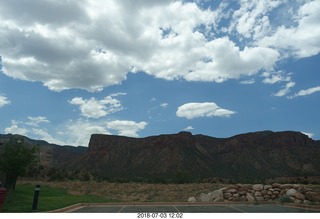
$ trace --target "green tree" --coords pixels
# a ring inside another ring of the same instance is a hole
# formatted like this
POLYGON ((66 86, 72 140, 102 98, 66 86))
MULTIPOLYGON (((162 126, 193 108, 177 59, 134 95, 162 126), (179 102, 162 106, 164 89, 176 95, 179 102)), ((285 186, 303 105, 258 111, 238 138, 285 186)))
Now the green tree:
POLYGON ((39 160, 38 152, 39 152, 38 147, 25 144, 24 142, 24 138, 19 136, 12 136, 6 144, 5 144, 1 154, 0 155, 0 168, 6 175, 6 185, 7 189, 15 189, 16 183, 18 176, 24 176, 30 168, 38 164, 39 160))

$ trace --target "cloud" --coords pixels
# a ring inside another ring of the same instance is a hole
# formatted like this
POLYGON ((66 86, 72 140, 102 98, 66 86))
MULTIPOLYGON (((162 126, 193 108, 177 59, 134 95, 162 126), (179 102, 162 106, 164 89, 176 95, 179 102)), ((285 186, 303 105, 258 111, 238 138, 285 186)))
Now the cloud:
POLYGON ((161 106, 159 107, 166 108, 167 108, 169 104, 167 103, 163 103, 159 105, 161 106))
POLYGON ((28 117, 28 118, 30 121, 26 123, 27 125, 34 126, 39 126, 39 124, 44 123, 49 123, 50 121, 45 118, 47 117, 39 116, 37 117, 28 117))
POLYGON ((306 135, 310 138, 313 138, 314 134, 313 133, 305 132, 301 132, 306 135))
POLYGON ((289 82, 284 86, 285 87, 277 92, 278 93, 273 94, 273 96, 281 97, 284 96, 290 92, 290 88, 294 87, 295 86, 295 82, 289 82))
POLYGON ((317 1, 307 1, 298 8, 297 12, 292 15, 292 20, 296 21, 297 25, 291 25, 288 27, 285 25, 278 26, 275 31, 271 34, 265 36, 259 40, 258 45, 276 48, 288 55, 293 56, 300 58, 316 55, 320 52, 320 44, 319 40, 320 36, 320 27, 319 23, 320 17, 319 10, 320 12, 320 1, 316 0, 317 1))
POLYGON ((10 99, 9 101, 7 97, 0 95, 0 108, 11 103, 11 102, 10 99))
POLYGON ((139 137, 139 135, 137 133, 145 128, 147 124, 147 122, 138 122, 123 120, 114 120, 116 121, 107 122, 107 126, 110 130, 111 129, 118 131, 118 134, 123 136, 134 137, 139 137))
POLYGON ((282 71, 274 72, 274 71, 272 72, 266 72, 262 73, 262 76, 265 77, 263 81, 262 82, 266 84, 274 84, 280 82, 287 82, 291 81, 291 79, 290 74, 288 74, 282 71))
POLYGON ((186 131, 190 131, 195 129, 191 126, 189 126, 184 129, 182 130, 186 131))
POLYGON ((28 117, 28 122, 12 120, 11 122, 11 126, 8 127, 4 130, 6 134, 17 134, 25 136, 36 139, 43 140, 48 141, 46 142, 57 144, 64 145, 64 142, 59 140, 60 139, 55 138, 50 134, 46 128, 39 128, 39 124, 42 123, 47 123, 51 122, 45 118, 47 117, 43 117, 39 116, 40 117, 28 117))
MULTIPOLYGON (((184 79, 188 81, 207 81, 222 82, 226 80, 254 74, 263 69, 272 68, 279 59, 279 52, 268 46, 257 45, 240 48, 228 37, 216 37, 214 32, 210 32, 211 28, 216 29, 224 14, 221 10, 225 7, 226 3, 221 3, 217 9, 200 9, 196 3, 179 1, 137 1, 133 3, 129 1, 103 0, 81 2, 72 0, 65 4, 53 1, 36 1, 19 3, 15 0, 0 5, 0 36, 3 67, 3 73, 14 78, 30 81, 40 81, 52 91, 61 91, 66 89, 79 88, 94 92, 100 91, 105 87, 120 83, 125 80, 128 72, 145 72, 155 77, 169 80, 184 79), (24 13, 26 10, 31 13, 24 13)), ((252 17, 257 18, 263 13, 258 12, 252 17)), ((256 20, 251 26, 259 23, 260 19, 256 20)), ((266 3, 268 7, 275 7, 270 3, 266 3)))
POLYGON ((108 96, 101 100, 97 100, 93 97, 89 99, 84 99, 81 97, 76 97, 72 99, 69 103, 75 105, 79 105, 80 107, 81 115, 87 118, 98 118, 123 110, 123 108, 119 100, 112 98, 121 95, 126 95, 123 93, 120 93, 116 94, 112 94, 108 96))
POLYGON ((240 81, 240 84, 254 84, 255 82, 255 80, 253 79, 250 79, 246 80, 240 81))
POLYGON ((219 107, 218 105, 213 102, 209 102, 199 103, 193 102, 195 103, 188 103, 178 107, 176 114, 179 117, 184 117, 188 119, 192 119, 202 117, 229 117, 234 114, 236 113, 236 112, 219 107))
POLYGON ((90 138, 92 134, 112 134, 107 128, 104 122, 105 121, 84 121, 81 119, 74 121, 71 120, 66 123, 61 125, 60 129, 64 131, 65 132, 57 133, 59 134, 59 138, 64 139, 65 144, 77 146, 88 146, 90 138))
POLYGON ((292 96, 289 98, 294 98, 296 97, 310 95, 316 92, 319 92, 320 90, 320 86, 315 86, 317 87, 313 87, 305 90, 301 90, 297 93, 296 93, 292 96))
POLYGON ((65 145, 65 143, 61 141, 56 138, 55 138, 49 134, 47 130, 45 129, 36 128, 32 128, 30 132, 30 133, 32 136, 33 138, 33 136, 37 139, 44 140, 50 143, 61 145, 65 145))
POLYGON ((271 30, 271 27, 269 17, 269 13, 274 9, 287 1, 285 0, 275 0, 271 1, 267 0, 251 0, 253 1, 239 0, 240 8, 233 13, 232 17, 232 21, 228 31, 236 30, 242 37, 249 38, 257 39, 266 34, 271 30))
POLYGON ((28 131, 29 130, 25 128, 20 126, 21 122, 15 121, 16 120, 11 120, 11 126, 6 128, 4 129, 6 130, 4 130, 6 134, 12 133, 11 134, 27 135, 28 131))

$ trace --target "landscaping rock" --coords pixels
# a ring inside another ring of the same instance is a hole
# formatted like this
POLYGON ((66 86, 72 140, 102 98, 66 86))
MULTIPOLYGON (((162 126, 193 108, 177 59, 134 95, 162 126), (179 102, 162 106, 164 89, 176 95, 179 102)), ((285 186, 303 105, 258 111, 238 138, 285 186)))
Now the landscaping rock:
POLYGON ((255 200, 256 199, 252 196, 248 194, 246 196, 246 201, 250 202, 254 202, 255 200))
POLYGON ((238 194, 241 195, 246 195, 247 194, 247 190, 243 188, 241 188, 238 190, 238 194))
POLYGON ((297 192, 297 190, 295 189, 289 189, 286 193, 286 195, 291 197, 295 196, 295 195, 297 192))
POLYGON ((310 201, 315 202, 320 202, 320 195, 319 193, 311 192, 307 192, 306 194, 306 198, 310 201))
POLYGON ((272 188, 280 188, 282 186, 278 183, 273 183, 272 186, 272 188))
POLYGON ((194 197, 190 197, 188 200, 189 203, 192 203, 197 202, 196 198, 194 197))
POLYGON ((264 185, 263 189, 266 190, 273 188, 272 187, 272 185, 264 185))
POLYGON ((297 199, 303 200, 307 197, 305 195, 299 192, 298 192, 293 196, 297 199))
POLYGON ((228 199, 229 198, 233 196, 231 193, 224 193, 224 198, 228 199))
POLYGON ((256 191, 260 191, 263 190, 263 185, 261 184, 256 184, 252 186, 252 189, 256 191))
POLYGON ((320 202, 320 193, 314 192, 312 189, 303 187, 304 186, 298 185, 285 184, 283 185, 275 183, 271 185, 256 184, 252 185, 242 184, 231 185, 227 187, 208 193, 201 193, 197 199, 194 197, 190 197, 187 202, 196 202, 197 200, 201 202, 228 202, 245 201, 249 202, 262 201, 274 201, 279 200, 280 202, 309 203, 320 202))
POLYGON ((255 197, 260 196, 262 196, 261 192, 258 191, 254 193, 254 195, 255 197))
POLYGON ((242 202, 246 200, 246 197, 243 196, 239 196, 235 198, 234 197, 233 201, 240 202, 242 202))
POLYGON ((212 199, 210 195, 203 193, 201 193, 199 197, 199 201, 204 202, 208 202, 212 201, 212 199))
POLYGON ((207 194, 211 197, 211 200, 218 199, 216 198, 223 197, 223 193, 222 190, 216 190, 210 193, 207 194))
POLYGON ((224 198, 223 197, 219 197, 215 199, 214 198, 213 202, 223 202, 224 200, 224 198))
POLYGON ((230 193, 236 193, 238 191, 235 189, 229 189, 225 192, 230 193))
POLYGON ((284 184, 279 187, 282 189, 290 189, 294 187, 290 184, 284 184))

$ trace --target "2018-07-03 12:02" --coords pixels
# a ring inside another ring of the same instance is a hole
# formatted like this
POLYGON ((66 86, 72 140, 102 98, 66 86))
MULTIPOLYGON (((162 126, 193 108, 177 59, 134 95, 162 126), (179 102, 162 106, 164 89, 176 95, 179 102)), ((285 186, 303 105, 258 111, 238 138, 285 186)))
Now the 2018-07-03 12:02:
POLYGON ((183 218, 183 213, 137 213, 137 218, 183 218))

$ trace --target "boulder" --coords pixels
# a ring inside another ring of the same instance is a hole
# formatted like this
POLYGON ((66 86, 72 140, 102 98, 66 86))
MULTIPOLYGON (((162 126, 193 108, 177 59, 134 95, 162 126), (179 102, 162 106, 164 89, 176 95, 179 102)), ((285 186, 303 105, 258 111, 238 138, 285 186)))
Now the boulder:
POLYGON ((287 196, 291 197, 295 196, 295 195, 297 192, 297 190, 295 189, 289 189, 286 193, 287 196))
POLYGON ((307 197, 305 195, 299 192, 297 192, 294 196, 295 198, 301 200, 303 200, 307 197))
POLYGON ((282 186, 278 183, 273 183, 272 186, 272 188, 280 188, 282 186))
POLYGON ((248 190, 252 189, 252 185, 250 184, 244 184, 243 187, 244 189, 248 190))
POLYGON ((263 189, 266 190, 273 188, 272 187, 272 185, 264 185, 263 189))
POLYGON ((224 198, 223 197, 219 197, 215 199, 214 198, 213 202, 223 202, 224 200, 224 198))
POLYGON ((222 197, 223 199, 223 194, 222 190, 216 190, 207 194, 211 197, 211 200, 218 199, 216 198, 222 197))
POLYGON ((209 194, 201 193, 199 197, 199 201, 204 202, 208 202, 212 201, 211 196, 209 194))
POLYGON ((306 194, 307 190, 303 187, 299 187, 297 190, 298 192, 302 194, 306 194))
POLYGON ((236 193, 238 191, 235 189, 229 189, 225 192, 230 193, 236 193))
POLYGON ((262 195, 266 195, 267 194, 267 190, 262 190, 261 193, 262 195))
POLYGON ((255 197, 260 196, 261 197, 262 196, 261 192, 257 191, 254 193, 254 195, 255 197))
POLYGON ((263 185, 261 184, 256 184, 252 186, 252 189, 256 191, 260 191, 263 190, 263 185))
POLYGON ((193 203, 197 201, 195 197, 190 197, 188 200, 189 203, 193 203))
POLYGON ((290 184, 284 184, 279 187, 282 189, 290 189, 294 187, 290 184))
POLYGON ((224 198, 228 199, 229 198, 234 196, 230 193, 224 193, 224 198))
POLYGON ((250 202, 254 202, 255 200, 256 199, 252 196, 248 194, 246 196, 246 201, 250 202))
POLYGON ((306 198, 310 201, 315 202, 320 202, 320 193, 312 192, 307 192, 306 194, 306 198))
POLYGON ((233 200, 233 201, 240 202, 246 201, 246 197, 242 196, 237 196, 239 197, 235 197, 233 200))
POLYGON ((241 188, 238 190, 238 194, 241 195, 246 195, 247 191, 245 190, 247 189, 241 188))

